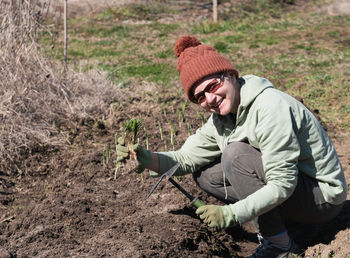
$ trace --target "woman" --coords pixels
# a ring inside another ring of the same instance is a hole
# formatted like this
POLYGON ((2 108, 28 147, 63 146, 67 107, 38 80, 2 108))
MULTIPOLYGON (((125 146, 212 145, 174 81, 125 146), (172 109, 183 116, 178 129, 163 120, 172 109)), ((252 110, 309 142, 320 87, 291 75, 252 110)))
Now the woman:
MULTIPOLYGON (((323 223, 332 219, 339 213, 346 198, 346 185, 344 173, 331 140, 310 111, 294 98, 274 88, 271 82, 266 79, 251 75, 240 77, 232 64, 212 47, 201 44, 195 37, 185 36, 179 39, 175 46, 175 53, 178 58, 177 69, 180 75, 180 81, 189 100, 212 113, 207 122, 185 141, 180 150, 169 152, 152 152, 144 149, 139 145, 135 146, 139 163, 138 173, 147 168, 160 174, 165 172, 178 161, 181 165, 176 175, 192 173, 196 182, 201 188, 227 204, 222 206, 216 205, 205 205, 195 211, 208 226, 222 229, 254 220, 259 231, 260 245, 252 257, 291 257, 297 253, 297 247, 290 238, 284 224, 285 219, 303 223, 323 223)), ((128 149, 119 143, 117 155, 119 160, 128 156, 128 149)))

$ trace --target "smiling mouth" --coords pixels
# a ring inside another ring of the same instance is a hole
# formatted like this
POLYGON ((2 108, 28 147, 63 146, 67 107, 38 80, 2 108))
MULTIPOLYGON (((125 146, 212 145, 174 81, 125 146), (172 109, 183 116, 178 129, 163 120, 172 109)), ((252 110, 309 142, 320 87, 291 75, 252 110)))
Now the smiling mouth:
POLYGON ((223 97, 215 106, 211 106, 211 108, 218 108, 223 101, 223 97))

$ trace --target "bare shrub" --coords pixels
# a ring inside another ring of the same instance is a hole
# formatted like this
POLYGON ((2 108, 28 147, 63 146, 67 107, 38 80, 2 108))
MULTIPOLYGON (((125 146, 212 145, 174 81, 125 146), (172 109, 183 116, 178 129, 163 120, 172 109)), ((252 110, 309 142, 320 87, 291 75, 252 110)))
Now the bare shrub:
POLYGON ((117 88, 107 82, 104 75, 96 72, 92 75, 78 74, 71 71, 64 73, 62 65, 56 62, 47 59, 40 55, 39 47, 37 39, 39 31, 44 29, 41 24, 41 13, 45 12, 37 6, 36 1, 12 0, 1 4, 0 15, 0 170, 10 174, 25 173, 28 167, 24 162, 27 158, 36 153, 44 153, 49 150, 54 149, 64 145, 64 134, 57 125, 57 122, 68 120, 72 117, 100 116, 108 111, 110 101, 117 93, 117 88))

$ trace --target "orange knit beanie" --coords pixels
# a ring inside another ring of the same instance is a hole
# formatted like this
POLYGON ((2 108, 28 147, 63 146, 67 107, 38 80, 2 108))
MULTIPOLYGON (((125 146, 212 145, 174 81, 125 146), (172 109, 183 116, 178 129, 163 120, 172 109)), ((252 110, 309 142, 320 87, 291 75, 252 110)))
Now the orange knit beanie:
POLYGON ((238 79, 238 72, 230 62, 230 61, 218 53, 213 47, 201 44, 195 37, 189 36, 183 36, 176 42, 174 50, 175 54, 178 58, 177 70, 180 75, 180 80, 183 87, 185 91, 187 97, 192 101, 193 95, 193 87, 195 83, 207 76, 220 73, 227 72, 233 73, 238 79))

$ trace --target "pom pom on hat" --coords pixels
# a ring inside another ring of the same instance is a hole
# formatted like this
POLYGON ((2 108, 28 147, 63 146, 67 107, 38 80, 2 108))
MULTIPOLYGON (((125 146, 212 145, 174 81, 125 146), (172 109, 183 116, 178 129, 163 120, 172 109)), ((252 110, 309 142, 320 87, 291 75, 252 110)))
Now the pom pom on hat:
POLYGON ((197 38, 190 36, 183 36, 177 41, 175 45, 174 52, 177 57, 179 57, 183 51, 187 48, 191 47, 195 47, 201 44, 199 40, 197 38))
POLYGON ((238 79, 238 73, 230 61, 216 51, 213 47, 201 44, 199 40, 192 36, 183 36, 175 43, 174 52, 178 58, 177 69, 180 75, 180 80, 182 85, 189 100, 193 101, 193 88, 199 81, 207 76, 215 74, 219 74, 224 72, 228 72, 235 75, 238 79))

